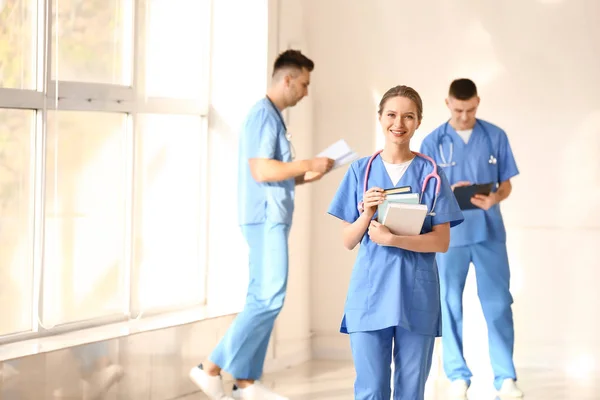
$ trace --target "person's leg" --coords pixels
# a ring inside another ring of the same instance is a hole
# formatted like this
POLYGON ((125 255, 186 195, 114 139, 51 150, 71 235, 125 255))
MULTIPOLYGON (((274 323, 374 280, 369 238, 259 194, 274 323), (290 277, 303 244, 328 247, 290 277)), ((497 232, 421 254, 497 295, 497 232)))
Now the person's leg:
POLYGON ((350 338, 352 354, 356 373, 354 388, 355 396, 355 400, 389 400, 391 395, 390 381, 391 375, 391 370, 390 366, 392 355, 392 348, 394 333, 394 328, 388 328, 383 330, 366 332, 360 332, 350 333, 350 338))
POLYGON ((495 388, 499 389, 505 379, 516 380, 516 374, 513 362, 514 337, 513 316, 511 307, 513 300, 510 290, 510 272, 505 242, 489 241, 473 246, 473 260, 475 267, 478 293, 488 330, 489 348, 491 361, 495 377, 495 388))
POLYGON ((220 378, 221 369, 227 371, 236 378, 238 386, 234 388, 234 397, 249 397, 251 392, 260 391, 259 396, 277 398, 274 394, 270 393, 260 385, 251 385, 261 377, 268 344, 275 320, 283 306, 286 293, 288 270, 288 247, 289 225, 266 223, 242 226, 242 231, 249 246, 249 284, 245 307, 237 316, 220 342, 210 356, 208 361, 191 370, 190 377, 210 398, 221 398, 224 392, 220 378))
POLYGON ((253 226, 244 228, 244 234, 250 248, 250 265, 249 284, 245 308, 236 318, 221 341, 209 357, 210 361, 240 380, 257 380, 261 377, 268 344, 275 320, 282 308, 285 300, 288 272, 288 245, 289 225, 268 223, 259 227, 253 226))
POLYGON ((424 400, 425 392, 425 386, 431 366, 435 337, 417 334, 406 330, 400 327, 395 328, 394 343, 394 393, 393 400, 424 400))
POLYGON ((445 253, 439 253, 436 257, 439 272, 442 319, 442 342, 443 364, 445 372, 450 381, 462 380, 469 385, 472 374, 467 365, 463 355, 463 293, 471 259, 471 252, 469 246, 451 248, 445 253))

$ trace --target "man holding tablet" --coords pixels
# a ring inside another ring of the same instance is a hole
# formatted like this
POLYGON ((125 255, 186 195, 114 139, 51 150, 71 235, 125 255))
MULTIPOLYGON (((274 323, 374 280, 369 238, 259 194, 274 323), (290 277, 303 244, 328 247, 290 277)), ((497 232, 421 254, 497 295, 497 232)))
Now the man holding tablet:
POLYGON ((522 397, 523 393, 516 385, 517 378, 513 361, 514 335, 512 305, 513 299, 510 292, 510 273, 506 245, 506 233, 499 204, 510 195, 512 188, 510 179, 519 173, 506 133, 500 128, 488 122, 475 118, 480 101, 475 84, 470 79, 457 79, 451 83, 446 103, 451 113, 450 120, 441 125, 425 138, 421 147, 421 153, 432 157, 443 170, 452 186, 465 218, 462 224, 451 229, 449 250, 436 256, 440 276, 442 311, 442 337, 444 370, 451 382, 450 394, 453 399, 465 399, 472 375, 463 357, 462 306, 463 291, 470 263, 474 263, 479 297, 488 329, 490 356, 495 378, 494 383, 496 389, 504 396, 522 397))

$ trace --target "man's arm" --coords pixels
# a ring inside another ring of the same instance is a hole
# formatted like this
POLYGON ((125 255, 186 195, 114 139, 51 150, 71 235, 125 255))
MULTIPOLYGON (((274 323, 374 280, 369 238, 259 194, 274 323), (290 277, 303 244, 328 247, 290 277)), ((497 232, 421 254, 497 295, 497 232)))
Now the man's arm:
POLYGON ((476 194, 471 200, 472 203, 478 207, 487 211, 493 206, 508 198, 512 190, 512 185, 510 179, 500 183, 497 191, 493 192, 488 195, 476 194))
POLYGON ((496 203, 499 203, 507 198, 508 198, 512 191, 512 185, 510 179, 500 183, 498 189, 495 193, 496 197, 496 203))
POLYGON ((321 176, 330 171, 333 166, 334 160, 322 157, 309 160, 304 160, 289 162, 283 162, 272 159, 263 159, 255 158, 249 160, 250 169, 253 177, 257 182, 273 182, 282 181, 293 178, 298 182, 299 178, 301 183, 310 182, 319 179, 321 176))
POLYGON ((303 175, 296 177, 295 180, 296 185, 301 185, 301 184, 314 182, 319 180, 326 174, 322 173, 319 173, 311 171, 308 171, 303 175))

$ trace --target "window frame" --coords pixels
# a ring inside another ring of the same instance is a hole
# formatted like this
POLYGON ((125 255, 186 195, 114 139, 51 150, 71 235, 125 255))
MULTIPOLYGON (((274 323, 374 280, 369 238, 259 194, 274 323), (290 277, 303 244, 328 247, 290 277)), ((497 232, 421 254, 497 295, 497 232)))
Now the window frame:
POLYGON ((203 256, 205 268, 203 272, 204 282, 198 282, 206 288, 208 268, 208 156, 209 149, 208 122, 211 66, 210 62, 213 0, 202 0, 206 7, 206 46, 197 48, 202 51, 203 73, 203 91, 197 99, 145 97, 145 85, 146 35, 150 0, 131 0, 132 54, 131 86, 51 80, 52 53, 52 8, 57 0, 28 0, 37 5, 36 70, 36 90, 25 90, 0 87, 0 108, 35 110, 33 149, 30 156, 32 191, 30 224, 33 234, 29 246, 31 252, 29 268, 33 269, 31 331, 14 333, 0 336, 0 344, 36 338, 118 322, 132 321, 137 319, 206 305, 207 293, 206 289, 201 303, 146 310, 135 309, 133 297, 135 281, 133 276, 133 250, 135 167, 135 134, 139 129, 140 114, 181 115, 191 115, 199 117, 201 122, 202 147, 199 156, 202 160, 202 179, 200 213, 206 223, 204 227, 199 250, 203 256), (48 111, 86 111, 126 113, 128 119, 126 139, 127 163, 125 269, 123 287, 125 287, 123 312, 87 320, 69 322, 50 327, 43 326, 43 309, 44 237, 47 123, 48 111))

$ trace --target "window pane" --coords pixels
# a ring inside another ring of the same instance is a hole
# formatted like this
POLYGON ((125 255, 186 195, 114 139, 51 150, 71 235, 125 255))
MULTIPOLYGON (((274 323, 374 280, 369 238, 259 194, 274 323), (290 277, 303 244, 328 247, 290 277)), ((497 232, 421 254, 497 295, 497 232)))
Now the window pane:
POLYGON ((36 82, 36 66, 37 4, 37 0, 0 0, 0 87, 33 90, 36 82))
POLYGON ((201 158, 203 146, 202 118, 189 116, 143 115, 140 119, 140 128, 136 137, 136 182, 134 236, 134 262, 137 287, 134 291, 136 306, 144 310, 203 302, 205 269, 204 235, 206 222, 202 213, 204 198, 202 187, 204 173, 201 158))
POLYGON ((123 311, 125 293, 123 283, 126 265, 124 257, 125 249, 126 143, 127 116, 123 114, 53 111, 48 116, 47 154, 46 159, 44 272, 44 324, 51 324, 81 320, 123 311))
POLYGON ((32 142, 34 137, 35 111, 0 109, 0 317, 0 335, 31 330, 33 269, 32 264, 33 244, 32 226, 32 202, 33 186, 31 177, 32 167, 32 142))
POLYGON ((149 97, 159 97, 196 99, 204 95, 203 81, 206 71, 207 62, 205 58, 208 47, 209 0, 149 0, 149 19, 147 33, 146 90, 149 97))
POLYGON ((127 86, 131 85, 131 75, 133 55, 132 39, 133 35, 133 27, 132 0, 53 0, 52 33, 52 79, 56 80, 123 85, 127 86))

